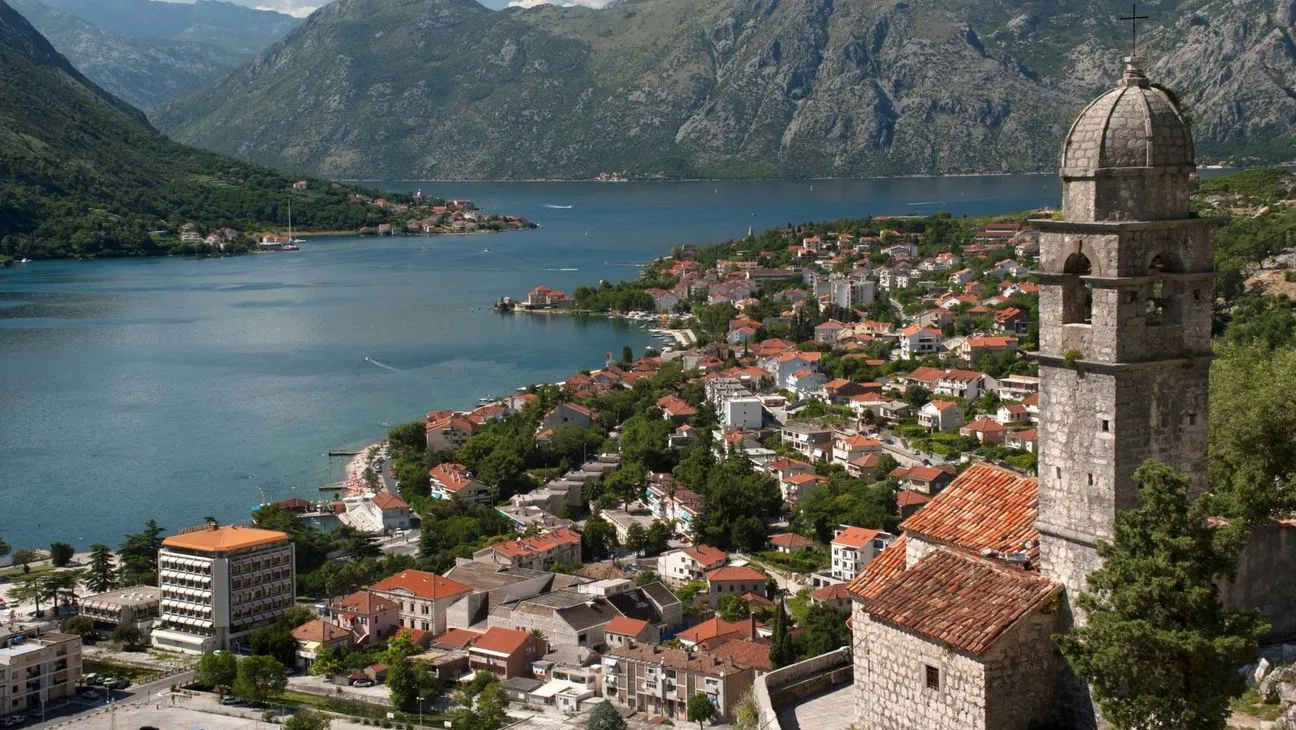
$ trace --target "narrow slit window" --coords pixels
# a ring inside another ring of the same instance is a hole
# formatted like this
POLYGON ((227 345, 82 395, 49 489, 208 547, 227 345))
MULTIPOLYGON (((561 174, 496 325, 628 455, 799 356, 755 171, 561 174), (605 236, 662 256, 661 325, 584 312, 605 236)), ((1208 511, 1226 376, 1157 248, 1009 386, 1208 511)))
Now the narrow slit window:
POLYGON ((940 669, 926 664, 925 669, 925 680, 927 688, 933 690, 940 690, 940 669))

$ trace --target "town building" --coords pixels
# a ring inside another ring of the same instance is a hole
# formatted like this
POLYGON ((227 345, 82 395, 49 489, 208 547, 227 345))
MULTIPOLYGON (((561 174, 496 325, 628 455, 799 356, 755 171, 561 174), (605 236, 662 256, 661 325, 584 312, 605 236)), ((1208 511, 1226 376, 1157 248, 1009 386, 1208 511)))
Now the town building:
POLYGON ((708 606, 714 609, 723 597, 729 595, 743 595, 749 593, 764 595, 766 591, 766 576, 751 566, 725 566, 707 572, 706 577, 708 588, 708 606))
POLYGON ((473 560, 501 566, 519 567, 535 570, 548 570, 557 565, 579 564, 581 555, 581 533, 569 528, 558 528, 549 532, 497 543, 474 553, 473 560))
POLYGON ((296 667, 304 671, 310 671, 321 651, 326 649, 335 650, 351 648, 352 632, 322 618, 317 618, 308 621, 293 629, 291 635, 296 644, 296 667))
POLYGON ((548 650, 548 645, 544 639, 526 631, 495 627, 491 627, 468 647, 469 667, 472 672, 487 672, 501 679, 531 676, 531 663, 543 657, 548 650))
POLYGON ((684 548, 665 552, 658 557, 657 573, 669 586, 680 587, 688 583, 704 580, 708 572, 726 564, 729 556, 724 551, 705 545, 695 545, 684 548))
POLYGON ((235 525, 202 525, 164 539, 158 557, 158 576, 161 595, 160 618, 151 635, 152 644, 160 648, 191 653, 204 653, 241 644, 250 632, 272 623, 295 604, 295 551, 289 535, 283 532, 235 525))
POLYGON ((327 616, 335 625, 348 631, 351 637, 350 642, 353 647, 362 648, 372 643, 387 639, 396 634, 401 626, 400 605, 397 601, 391 600, 366 589, 354 593, 330 605, 327 610, 327 616))
POLYGON ((82 674, 82 647, 80 638, 60 633, 31 634, 26 633, 0 633, 0 718, 17 717, 20 713, 38 710, 54 701, 73 697, 82 674))
POLYGON ((687 722, 687 701, 694 695, 703 694, 712 702, 720 719, 731 717, 737 702, 751 687, 755 674, 755 669, 740 666, 731 659, 723 659, 704 651, 690 651, 642 644, 612 648, 603 657, 604 679, 603 694, 615 704, 651 715, 663 716, 678 722, 687 722))
POLYGON ((400 627, 425 632, 430 632, 434 635, 444 633, 447 627, 446 614, 449 606, 470 593, 470 589, 457 581, 429 572, 411 569, 402 571, 370 586, 369 591, 396 604, 399 608, 400 627))
POLYGON ((429 470, 430 497, 441 500, 456 499, 466 503, 487 505, 492 502, 491 490, 489 486, 473 477, 465 465, 445 461, 429 470))
POLYGON ((79 614, 93 620, 97 631, 108 633, 120 626, 131 626, 141 631, 143 635, 148 636, 161 613, 161 588, 141 585, 129 587, 81 598, 79 602, 79 614))
POLYGON ((844 526, 837 531, 830 545, 831 551, 830 573, 836 580, 847 581, 854 579, 895 537, 884 531, 853 526, 844 526))

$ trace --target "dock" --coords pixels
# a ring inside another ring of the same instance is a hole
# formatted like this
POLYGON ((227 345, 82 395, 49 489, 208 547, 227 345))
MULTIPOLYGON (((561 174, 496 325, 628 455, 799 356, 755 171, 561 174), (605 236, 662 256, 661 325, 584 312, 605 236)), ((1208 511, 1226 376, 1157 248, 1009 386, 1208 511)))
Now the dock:
POLYGON ((328 450, 328 457, 353 457, 359 455, 364 452, 357 450, 328 450))

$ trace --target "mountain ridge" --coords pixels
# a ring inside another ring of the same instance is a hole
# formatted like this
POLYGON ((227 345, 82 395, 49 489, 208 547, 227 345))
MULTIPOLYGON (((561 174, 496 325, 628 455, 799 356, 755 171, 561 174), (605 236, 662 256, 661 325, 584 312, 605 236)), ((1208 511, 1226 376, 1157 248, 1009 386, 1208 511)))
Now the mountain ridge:
MULTIPOLYGON (((1064 130, 1083 103, 1118 79, 1129 27, 1117 21, 1121 7, 1106 15, 1048 0, 941 0, 923 5, 875 0, 627 0, 605 9, 543 7, 490 11, 469 0, 340 0, 322 9, 250 63, 204 91, 156 110, 154 121, 180 139, 272 166, 301 168, 347 178, 588 178, 609 170, 647 177, 819 177, 871 175, 1030 172, 1054 169, 1064 130)), ((1296 115, 1296 58, 1289 20, 1296 16, 1296 0, 1161 0, 1158 26, 1143 33, 1150 76, 1177 90, 1199 123, 1201 148, 1222 154, 1289 153, 1296 115)))

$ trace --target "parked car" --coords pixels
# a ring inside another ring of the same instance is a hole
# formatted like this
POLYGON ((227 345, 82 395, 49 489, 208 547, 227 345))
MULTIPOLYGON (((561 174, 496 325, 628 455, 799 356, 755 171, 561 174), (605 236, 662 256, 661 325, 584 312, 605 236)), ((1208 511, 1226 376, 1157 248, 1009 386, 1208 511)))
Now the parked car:
POLYGON ((123 690, 130 686, 130 681, 125 679, 113 679, 109 680, 105 680, 104 685, 105 686, 111 689, 119 690, 123 690))
POLYGON ((82 693, 82 698, 88 701, 95 701, 101 698, 101 695, 96 691, 92 690, 88 690, 82 693))
POLYGON ((220 703, 227 706, 240 706, 245 704, 245 699, 232 695, 228 695, 221 698, 220 703))
POLYGON ((374 686, 374 681, 367 679, 359 679, 352 681, 352 686, 357 687, 366 688, 374 686))

